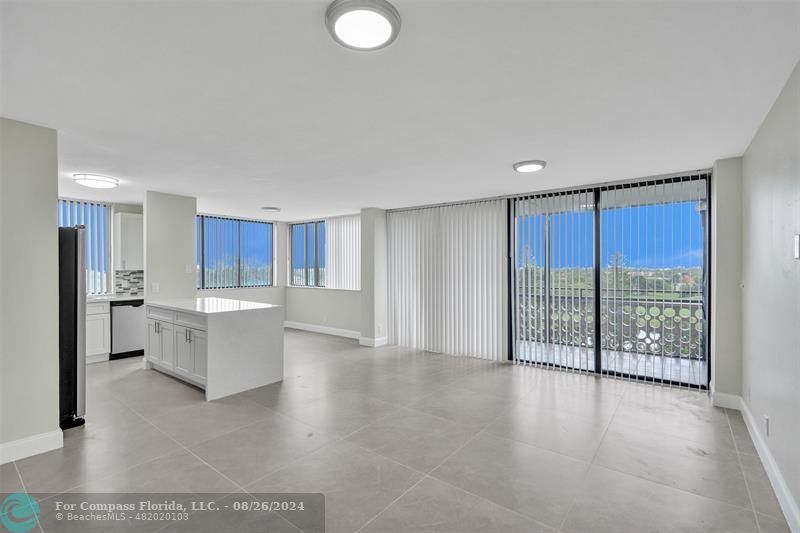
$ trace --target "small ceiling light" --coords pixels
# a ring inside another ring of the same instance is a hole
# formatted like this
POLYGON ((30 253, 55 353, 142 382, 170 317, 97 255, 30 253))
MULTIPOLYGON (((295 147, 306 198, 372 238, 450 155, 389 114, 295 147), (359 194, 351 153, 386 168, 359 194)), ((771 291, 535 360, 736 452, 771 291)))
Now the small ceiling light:
POLYGON ((279 207, 267 206, 263 207, 261 207, 261 210, 268 212, 280 212, 281 210, 279 207))
POLYGON ((73 174, 74 182, 80 185, 92 188, 105 189, 116 188, 119 184, 119 180, 115 178, 101 175, 89 174, 73 174))
POLYGON ((387 46, 393 42, 399 33, 401 21, 400 16, 395 7, 385 0, 334 0, 329 6, 326 12, 325 21, 327 28, 336 41, 346 47, 357 50, 366 51, 376 50, 387 46))
POLYGON ((536 172, 541 170, 545 168, 546 162, 542 160, 529 160, 515 163, 513 167, 516 172, 527 173, 536 172))

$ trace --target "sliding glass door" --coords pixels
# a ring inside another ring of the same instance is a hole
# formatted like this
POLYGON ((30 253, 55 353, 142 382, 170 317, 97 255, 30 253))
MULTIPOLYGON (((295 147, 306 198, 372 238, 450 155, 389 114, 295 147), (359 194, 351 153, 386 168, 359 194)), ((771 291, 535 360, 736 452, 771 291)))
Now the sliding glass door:
POLYGON ((513 202, 515 224, 514 230, 516 245, 515 295, 516 359, 521 362, 595 371, 595 361, 593 353, 594 291, 594 224, 593 193, 589 190, 519 199, 513 202))
POLYGON ((661 382, 703 387, 708 383, 707 295, 708 243, 708 175, 702 174, 513 199, 511 203, 511 229, 513 241, 512 296, 513 359, 520 364, 533 364, 661 382))
POLYGON ((603 373, 622 374, 654 381, 676 382, 692 385, 706 385, 708 376, 706 326, 706 298, 707 184, 705 179, 679 179, 632 186, 609 187, 601 190, 600 198, 602 258, 600 275, 602 366, 603 373))

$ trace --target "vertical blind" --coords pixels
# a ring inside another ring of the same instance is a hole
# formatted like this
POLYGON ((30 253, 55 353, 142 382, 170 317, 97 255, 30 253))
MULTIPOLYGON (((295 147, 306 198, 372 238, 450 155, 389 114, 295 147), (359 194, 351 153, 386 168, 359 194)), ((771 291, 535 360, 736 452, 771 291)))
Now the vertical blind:
POLYGON ((325 219, 326 235, 325 253, 327 262, 326 273, 326 286, 335 289, 347 289, 356 290, 360 289, 360 268, 361 254, 360 215, 353 215, 325 219))
POLYGON ((273 227, 271 223, 197 215, 197 240, 198 288, 210 289, 221 288, 269 286, 273 284, 273 227))
POLYGON ((389 212, 387 217, 389 313, 389 342, 435 352, 470 356, 499 361, 505 358, 507 288, 506 284, 507 236, 506 202, 502 200, 489 201, 404 211, 389 212))
POLYGON ((109 292, 109 243, 108 237, 109 217, 109 208, 106 204, 67 200, 58 200, 58 227, 69 227, 79 225, 85 226, 85 242, 86 288, 88 294, 101 294, 109 292))
POLYGON ((689 175, 677 178, 601 188, 600 199, 602 258, 600 273, 600 334, 602 353, 602 373, 632 377, 662 383, 672 383, 693 386, 706 386, 708 377, 706 304, 707 232, 707 176, 689 175))
POLYGON ((593 344, 594 340, 594 208, 592 191, 580 191, 548 194, 532 197, 515 199, 512 206, 515 223, 513 230, 516 251, 514 277, 514 326, 516 342, 513 357, 516 362, 531 364, 562 367, 593 371, 595 367, 593 344))
POLYGON ((634 379, 696 387, 708 385, 706 280, 708 240, 707 174, 689 175, 520 198, 512 200, 512 236, 514 244, 512 309, 513 355, 514 362, 578 370, 634 379))

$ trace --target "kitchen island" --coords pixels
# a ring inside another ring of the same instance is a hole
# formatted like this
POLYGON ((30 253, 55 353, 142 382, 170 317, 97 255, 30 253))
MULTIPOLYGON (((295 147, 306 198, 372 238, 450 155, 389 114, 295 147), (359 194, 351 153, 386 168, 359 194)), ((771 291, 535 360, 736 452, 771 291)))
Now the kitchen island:
POLYGON ((254 302, 212 297, 145 301, 147 337, 145 351, 145 368, 158 370, 205 389, 206 400, 213 400, 283 380, 283 310, 281 306, 254 302))

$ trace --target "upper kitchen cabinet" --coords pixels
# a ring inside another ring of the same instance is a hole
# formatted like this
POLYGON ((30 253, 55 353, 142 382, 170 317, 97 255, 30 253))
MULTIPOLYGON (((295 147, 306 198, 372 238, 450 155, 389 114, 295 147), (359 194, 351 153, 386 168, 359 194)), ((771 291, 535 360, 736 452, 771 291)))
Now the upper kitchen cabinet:
POLYGON ((132 213, 115 213, 114 218, 114 265, 116 270, 144 270, 143 215, 132 213))

